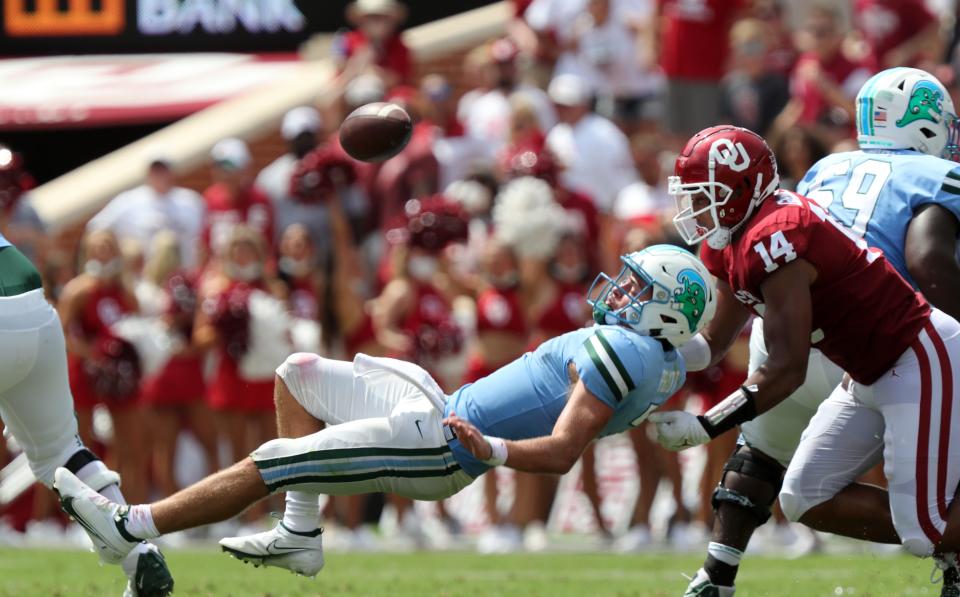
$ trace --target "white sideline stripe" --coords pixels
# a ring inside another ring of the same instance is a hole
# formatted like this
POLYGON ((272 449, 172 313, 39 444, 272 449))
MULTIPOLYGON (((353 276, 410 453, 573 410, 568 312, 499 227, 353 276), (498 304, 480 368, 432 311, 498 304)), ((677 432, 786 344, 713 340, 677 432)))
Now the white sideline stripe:
POLYGON ((621 392, 621 397, 626 395, 628 392, 627 384, 618 371, 606 349, 595 334, 590 339, 590 341, 605 367, 607 372, 614 381, 621 392))

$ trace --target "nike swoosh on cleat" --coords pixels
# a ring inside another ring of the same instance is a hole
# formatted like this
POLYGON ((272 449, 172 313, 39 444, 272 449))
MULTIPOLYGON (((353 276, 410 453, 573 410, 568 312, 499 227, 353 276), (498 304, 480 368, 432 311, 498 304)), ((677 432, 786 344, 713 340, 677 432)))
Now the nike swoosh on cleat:
MULTIPOLYGON (((82 527, 89 533, 97 538, 102 544, 109 545, 102 535, 98 532, 84 520, 77 513, 73 506, 73 497, 68 497, 61 500, 61 506, 74 521, 82 527)), ((102 546, 101 549, 105 549, 102 546)))
POLYGON ((273 550, 290 553, 291 552, 302 551, 306 551, 310 548, 300 547, 288 547, 280 546, 276 544, 279 539, 274 539, 271 543, 267 545, 266 550, 268 554, 275 555, 279 555, 281 554, 276 554, 273 550))

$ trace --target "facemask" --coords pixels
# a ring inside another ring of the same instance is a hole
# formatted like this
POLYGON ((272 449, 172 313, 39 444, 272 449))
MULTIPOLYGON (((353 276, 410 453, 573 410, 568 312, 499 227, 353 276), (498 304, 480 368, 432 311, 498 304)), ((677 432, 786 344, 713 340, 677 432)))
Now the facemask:
POLYGON ((416 280, 422 282, 429 281, 438 270, 438 262, 435 257, 425 256, 414 256, 409 259, 408 264, 408 270, 411 277, 416 280))
POLYGON ((239 266, 232 263, 228 263, 225 269, 228 276, 231 278, 239 281, 248 282, 256 280, 260 278, 262 273, 262 266, 258 263, 253 263, 243 266, 239 266))
POLYGON ((105 263, 94 259, 88 260, 84 265, 84 272, 98 279, 109 279, 118 276, 122 270, 122 260, 118 257, 116 257, 105 263))
POLYGON ((587 265, 582 263, 572 266, 557 263, 553 263, 550 267, 551 274, 556 279, 562 282, 569 283, 575 283, 583 281, 584 277, 587 272, 587 265))
POLYGON ((301 277, 310 273, 313 268, 312 260, 308 259, 297 259, 290 257, 281 257, 278 263, 278 266, 281 271, 293 277, 301 277))

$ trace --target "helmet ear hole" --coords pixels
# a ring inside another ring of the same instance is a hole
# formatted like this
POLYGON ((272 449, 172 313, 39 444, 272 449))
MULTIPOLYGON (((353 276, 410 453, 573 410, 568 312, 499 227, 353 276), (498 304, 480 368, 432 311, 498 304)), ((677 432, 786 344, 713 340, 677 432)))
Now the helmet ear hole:
POLYGON ((902 79, 897 86, 898 89, 902 91, 905 89, 905 79, 902 79))
POLYGON ((660 318, 662 323, 671 324, 677 324, 678 320, 677 319, 667 315, 661 314, 660 318))
POLYGON ((928 139, 932 138, 936 136, 936 133, 930 129, 926 127, 921 127, 920 132, 928 139))

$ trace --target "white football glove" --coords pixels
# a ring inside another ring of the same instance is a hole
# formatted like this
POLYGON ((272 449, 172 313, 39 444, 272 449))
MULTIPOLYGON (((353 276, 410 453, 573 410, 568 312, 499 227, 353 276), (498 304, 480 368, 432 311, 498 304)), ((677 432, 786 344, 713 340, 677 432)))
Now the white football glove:
POLYGON ((661 446, 672 451, 677 451, 706 443, 711 439, 696 415, 682 411, 653 412, 648 419, 656 425, 657 431, 657 439, 661 446))

